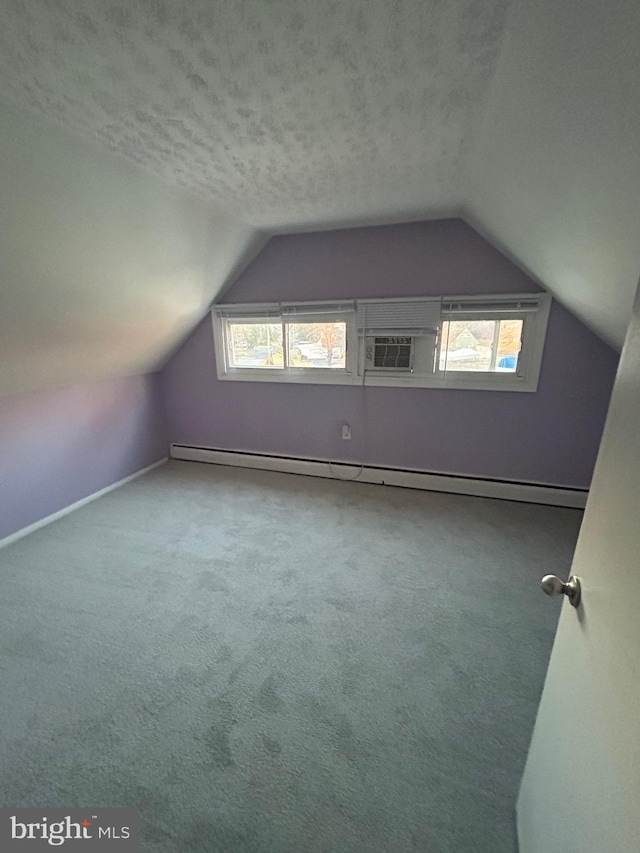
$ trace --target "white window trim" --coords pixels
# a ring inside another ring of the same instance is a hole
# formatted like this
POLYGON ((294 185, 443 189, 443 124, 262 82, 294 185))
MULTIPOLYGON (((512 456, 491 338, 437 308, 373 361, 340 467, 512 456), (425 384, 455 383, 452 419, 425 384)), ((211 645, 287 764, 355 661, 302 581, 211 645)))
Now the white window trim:
MULTIPOLYGON (((482 303, 504 305, 525 301, 536 302, 537 308, 519 312, 516 308, 498 316, 524 320, 521 350, 516 373, 439 370, 441 334, 435 350, 435 368, 433 372, 412 373, 398 372, 375 373, 364 369, 364 336, 358 333, 356 318, 356 305, 373 300, 330 302, 235 304, 213 305, 212 317, 217 374, 219 380, 224 381, 354 385, 380 387, 432 388, 466 390, 536 392, 538 385, 551 299, 548 293, 530 294, 465 295, 441 298, 445 304, 457 303, 462 308, 468 302, 480 306, 477 313, 465 314, 467 318, 492 319, 497 315, 482 311, 482 303), (345 319, 347 323, 347 368, 271 368, 227 367, 226 362, 225 319, 247 317, 256 320, 261 316, 282 322, 288 316, 310 322, 345 319), (327 313, 335 305, 340 305, 341 310, 327 313)), ((388 302, 434 302, 432 297, 389 299, 388 302)), ((442 321, 456 318, 456 311, 443 311, 439 328, 442 329, 442 321)), ((399 329, 393 333, 409 335, 411 331, 399 329)))
MULTIPOLYGON (((436 356, 435 387, 470 390, 516 391, 535 392, 538 386, 552 296, 547 293, 532 294, 497 295, 446 297, 446 303, 458 302, 461 306, 469 302, 476 304, 489 303, 501 303, 505 305, 510 302, 535 301, 538 307, 534 310, 520 311, 516 308, 502 312, 484 313, 480 309, 476 312, 463 314, 466 319, 492 319, 498 317, 502 319, 523 319, 522 345, 515 373, 458 371, 452 370, 441 371, 439 367, 441 338, 436 356)), ((456 318, 456 311, 442 311, 442 322, 456 318)))
POLYGON ((214 306, 212 313, 216 362, 218 379, 229 381, 269 382, 307 384, 362 384, 362 378, 358 376, 357 365, 358 350, 357 345, 355 303, 347 301, 336 303, 321 302, 226 305, 214 306), (226 339, 224 317, 219 316, 217 309, 229 311, 229 319, 233 319, 235 309, 241 310, 244 315, 256 318, 278 309, 278 319, 284 323, 286 317, 297 318, 302 322, 323 322, 342 321, 346 322, 347 355, 345 368, 327 368, 297 367, 272 368, 231 367, 226 365, 226 339), (334 311, 329 309, 337 305, 345 307, 334 311))

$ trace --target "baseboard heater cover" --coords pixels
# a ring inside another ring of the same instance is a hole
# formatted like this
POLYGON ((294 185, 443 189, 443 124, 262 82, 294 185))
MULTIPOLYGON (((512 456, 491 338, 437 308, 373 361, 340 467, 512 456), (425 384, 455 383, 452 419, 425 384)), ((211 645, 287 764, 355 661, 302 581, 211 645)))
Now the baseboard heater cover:
POLYGON ((588 491, 563 487, 431 473, 301 458, 250 453, 176 444, 171 444, 170 455, 172 459, 274 471, 365 483, 418 489, 582 509, 586 506, 588 491))

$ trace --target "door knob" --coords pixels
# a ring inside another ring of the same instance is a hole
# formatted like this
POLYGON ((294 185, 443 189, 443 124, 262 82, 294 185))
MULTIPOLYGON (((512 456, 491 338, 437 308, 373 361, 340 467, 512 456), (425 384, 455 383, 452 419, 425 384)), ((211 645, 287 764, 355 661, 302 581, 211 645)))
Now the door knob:
POLYGON ((541 584, 543 592, 550 596, 555 596, 564 594, 568 597, 569 601, 574 608, 579 606, 581 598, 581 586, 579 578, 572 575, 566 583, 562 582, 556 575, 546 575, 542 580, 541 584))

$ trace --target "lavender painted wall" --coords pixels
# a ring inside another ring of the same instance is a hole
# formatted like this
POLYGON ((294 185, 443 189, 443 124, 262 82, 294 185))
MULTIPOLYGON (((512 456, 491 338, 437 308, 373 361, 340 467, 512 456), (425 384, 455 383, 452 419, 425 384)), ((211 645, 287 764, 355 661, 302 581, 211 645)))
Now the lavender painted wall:
POLYGON ((167 456, 167 433, 160 393, 159 374, 147 374, 80 385, 49 391, 0 398, 0 539, 73 503, 167 456))
MULTIPOLYGON (((539 389, 534 393, 221 382, 217 381, 210 317, 206 318, 166 366, 162 378, 171 441, 217 448, 357 462, 373 465, 579 487, 589 486, 617 365, 617 355, 559 304, 552 305, 539 389), (350 442, 341 440, 340 429, 343 422, 351 424, 354 436, 350 442)), ((461 220, 443 221, 275 237, 225 296, 227 302, 330 299, 447 294, 530 292, 540 289, 520 270, 461 220)))

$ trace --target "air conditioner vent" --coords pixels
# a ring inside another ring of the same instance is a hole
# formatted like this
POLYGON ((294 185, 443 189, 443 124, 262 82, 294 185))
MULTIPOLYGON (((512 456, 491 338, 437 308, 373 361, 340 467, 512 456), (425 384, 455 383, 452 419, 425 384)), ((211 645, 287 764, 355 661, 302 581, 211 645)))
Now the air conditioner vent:
POLYGON ((413 337, 397 337, 372 337, 366 339, 365 352, 365 367, 370 370, 380 370, 411 371, 413 359, 413 337))

